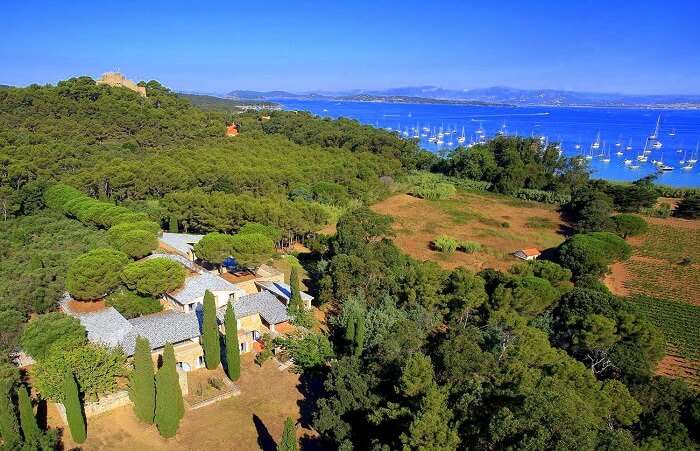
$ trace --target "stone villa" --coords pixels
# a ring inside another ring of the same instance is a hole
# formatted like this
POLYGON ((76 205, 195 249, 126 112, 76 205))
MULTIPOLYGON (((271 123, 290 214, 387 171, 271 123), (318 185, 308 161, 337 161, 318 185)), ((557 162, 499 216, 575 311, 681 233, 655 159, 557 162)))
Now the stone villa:
MULTIPOLYGON (((232 303, 236 315, 240 353, 263 349, 261 339, 264 334, 276 335, 290 328, 287 306, 291 290, 284 280, 284 273, 263 264, 255 273, 230 274, 208 271, 196 264, 192 247, 202 235, 164 233, 161 239, 161 248, 170 252, 153 254, 145 258, 167 258, 182 264, 188 271, 184 285, 175 291, 165 294, 161 301, 164 311, 127 320, 114 307, 107 307, 97 311, 83 313, 71 310, 70 298, 67 294, 61 304, 63 311, 79 319, 87 332, 89 340, 113 347, 120 346, 128 357, 134 355, 136 336, 148 338, 152 348, 154 361, 161 354, 166 343, 173 343, 178 368, 184 372, 204 367, 204 353, 200 343, 203 299, 206 290, 214 293, 217 309, 217 316, 221 333, 225 333, 223 322, 228 301, 232 303)), ((302 292, 302 299, 309 309, 313 297, 302 292)))

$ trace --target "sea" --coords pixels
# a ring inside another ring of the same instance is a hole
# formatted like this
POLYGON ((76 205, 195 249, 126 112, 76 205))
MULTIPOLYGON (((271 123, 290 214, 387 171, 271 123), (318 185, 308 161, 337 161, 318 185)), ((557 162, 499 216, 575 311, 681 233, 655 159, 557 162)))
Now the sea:
POLYGON ((680 163, 692 159, 700 160, 700 110, 562 107, 548 106, 481 106, 446 104, 421 104, 311 100, 275 99, 285 110, 306 111, 322 117, 337 118, 342 117, 354 119, 362 123, 389 130, 409 139, 418 133, 421 146, 429 151, 444 155, 460 145, 457 140, 464 130, 465 145, 478 140, 480 130, 487 139, 500 133, 539 138, 546 142, 560 143, 562 152, 568 157, 586 156, 594 177, 614 181, 633 181, 650 174, 658 174, 657 183, 677 187, 700 187, 700 161, 690 169, 682 169, 689 163, 680 163), (654 132, 659 121, 658 141, 662 144, 660 148, 651 148, 646 162, 639 162, 636 157, 643 153, 648 137, 654 132), (443 145, 429 141, 429 137, 441 131, 452 131, 443 137, 443 145), (673 170, 659 171, 654 161, 661 162, 673 170), (600 144, 596 150, 592 145, 597 140, 600 144), (632 160, 632 164, 625 164, 625 160, 632 160))

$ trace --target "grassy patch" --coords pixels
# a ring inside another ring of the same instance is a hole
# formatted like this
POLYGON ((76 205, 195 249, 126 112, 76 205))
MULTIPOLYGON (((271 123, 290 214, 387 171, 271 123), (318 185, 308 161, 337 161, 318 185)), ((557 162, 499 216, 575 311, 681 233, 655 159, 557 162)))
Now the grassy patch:
POLYGON ((555 227, 558 225, 554 221, 549 218, 536 216, 532 216, 527 218, 526 227, 534 229, 550 229, 555 227))

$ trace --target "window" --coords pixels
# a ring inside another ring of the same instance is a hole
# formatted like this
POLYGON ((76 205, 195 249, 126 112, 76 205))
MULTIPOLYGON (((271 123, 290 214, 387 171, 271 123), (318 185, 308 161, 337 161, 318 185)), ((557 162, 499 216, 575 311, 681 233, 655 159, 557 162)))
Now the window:
POLYGON ((201 367, 204 366, 205 363, 203 355, 199 355, 197 359, 197 367, 201 367))
POLYGON ((240 352, 246 352, 246 343, 244 342, 242 343, 240 343, 240 352))

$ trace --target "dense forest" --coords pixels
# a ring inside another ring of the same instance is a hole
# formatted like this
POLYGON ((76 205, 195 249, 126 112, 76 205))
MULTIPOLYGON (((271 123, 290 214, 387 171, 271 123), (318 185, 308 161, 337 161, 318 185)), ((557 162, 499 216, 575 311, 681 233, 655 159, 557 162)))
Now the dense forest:
MULTIPOLYGON (((0 89, 0 345, 4 361, 15 349, 29 316, 56 310, 70 264, 87 251, 126 244, 119 238, 135 231, 106 220, 117 213, 143 225, 153 239, 153 226, 172 231, 235 233, 253 222, 303 240, 312 251, 301 260, 312 279, 308 282, 321 302, 333 303, 328 335, 317 333, 279 344, 293 352, 306 394, 301 419, 320 433, 319 444, 328 449, 388 450, 527 449, 691 450, 699 447, 700 400, 683 382, 654 376, 654 368, 665 352, 662 334, 601 284, 599 278, 611 263, 629 257, 630 249, 623 238, 637 233, 638 223, 613 212, 634 212, 653 207, 659 192, 649 178, 624 187, 590 180, 586 166, 530 139, 500 138, 472 149, 459 149, 443 159, 420 149, 416 143, 350 120, 326 120, 303 113, 275 111, 237 113, 217 108, 203 110, 154 81, 146 83, 147 98, 126 89, 97 85, 87 76, 50 85, 0 89), (507 194, 541 195, 554 192, 576 232, 542 261, 517 265, 508 272, 486 269, 476 274, 461 268, 450 271, 406 256, 391 242, 391 219, 372 213, 366 206, 390 194, 410 174, 429 169, 448 179, 507 194), (330 238, 313 232, 337 221, 337 233, 330 238), (240 132, 237 137, 224 137, 225 126, 235 122, 240 132)), ((684 215, 697 210, 696 198, 687 198, 684 215)), ((129 257, 145 254, 132 248, 129 257)), ((130 303, 128 296, 114 302, 130 303)))

